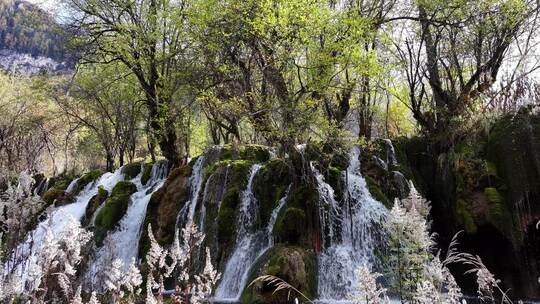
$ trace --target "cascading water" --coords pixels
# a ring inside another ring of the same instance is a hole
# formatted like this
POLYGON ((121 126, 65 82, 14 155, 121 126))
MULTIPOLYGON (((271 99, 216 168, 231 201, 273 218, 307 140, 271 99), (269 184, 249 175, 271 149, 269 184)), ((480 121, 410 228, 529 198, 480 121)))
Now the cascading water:
POLYGON ((286 203, 287 195, 280 200, 277 206, 272 213, 268 225, 263 229, 256 229, 256 220, 258 217, 258 205, 253 193, 253 182, 254 178, 261 167, 260 165, 254 165, 251 169, 248 184, 245 191, 242 194, 240 213, 238 219, 238 229, 235 247, 226 265, 223 275, 222 281, 216 291, 216 299, 221 300, 234 301, 239 299, 248 278, 250 271, 257 261, 273 244, 272 232, 278 215, 280 211, 286 203))
POLYGON ((192 174, 189 180, 190 198, 184 205, 178 214, 176 222, 176 230, 180 230, 193 222, 197 205, 199 194, 201 190, 203 182, 203 172, 205 160, 205 156, 201 155, 196 161, 194 165, 192 170, 192 174))
MULTIPOLYGON (((110 191, 115 184, 124 178, 120 168, 113 173, 106 173, 97 181, 89 184, 78 194, 73 203, 63 206, 55 208, 45 221, 41 222, 36 229, 30 232, 25 242, 17 248, 17 255, 22 256, 28 256, 25 262, 16 269, 21 275, 21 281, 23 285, 27 278, 29 268, 32 264, 37 262, 39 254, 43 247, 43 243, 48 227, 54 235, 64 235, 66 227, 71 220, 80 221, 84 215, 87 205, 92 197, 97 194, 99 185, 110 191)), ((71 191, 75 188, 70 185, 71 191)))
POLYGON ((137 191, 130 198, 130 204, 126 213, 119 223, 117 230, 107 236, 105 241, 105 245, 100 248, 87 274, 89 280, 93 286, 99 287, 101 277, 99 274, 105 270, 104 267, 110 266, 110 263, 115 259, 119 259, 123 261, 126 268, 131 261, 137 257, 139 240, 148 204, 153 193, 163 186, 169 167, 167 161, 161 161, 154 164, 151 172, 151 176, 146 185, 142 185, 141 178, 143 170, 131 181, 137 186, 137 191))
POLYGON ((79 178, 75 178, 77 179, 72 180, 68 186, 65 191, 68 193, 72 193, 75 189, 78 184, 79 178))
MULTIPOLYGON (((355 147, 351 150, 349 157, 350 164, 343 176, 347 184, 347 191, 339 216, 329 216, 325 217, 331 222, 326 223, 326 227, 340 227, 339 234, 328 237, 330 243, 319 256, 318 261, 319 274, 318 279, 318 293, 321 300, 345 300, 356 284, 357 280, 354 270, 364 264, 373 266, 377 264, 377 259, 374 254, 374 250, 383 237, 379 229, 387 213, 386 208, 372 197, 360 172, 359 148, 355 147)), ((314 171, 318 182, 320 199, 327 205, 336 205, 333 193, 318 172, 314 171)))

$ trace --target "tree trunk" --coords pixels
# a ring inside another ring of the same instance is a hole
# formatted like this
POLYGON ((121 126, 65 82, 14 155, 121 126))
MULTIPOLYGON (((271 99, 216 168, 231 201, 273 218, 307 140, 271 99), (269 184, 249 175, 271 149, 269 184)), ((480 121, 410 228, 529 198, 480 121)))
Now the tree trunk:
POLYGON ((114 168, 114 157, 111 152, 106 152, 106 169, 108 172, 112 172, 114 168))

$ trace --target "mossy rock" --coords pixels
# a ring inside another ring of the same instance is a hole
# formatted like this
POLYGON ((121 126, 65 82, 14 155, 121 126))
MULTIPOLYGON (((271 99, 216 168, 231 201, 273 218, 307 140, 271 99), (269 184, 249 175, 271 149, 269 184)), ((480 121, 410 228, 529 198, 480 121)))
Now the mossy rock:
POLYGON ((221 160, 209 165, 204 169, 204 173, 206 178, 215 172, 217 168, 229 166, 234 176, 239 176, 244 177, 249 176, 249 172, 253 162, 249 160, 221 160))
POLYGON ((476 233, 478 228, 477 227, 474 217, 472 213, 469 209, 469 205, 466 201, 459 199, 456 204, 457 208, 456 215, 457 213, 459 223, 463 226, 466 232, 472 234, 476 233))
POLYGON ((297 244, 301 243, 301 239, 304 237, 306 221, 306 215, 304 210, 297 208, 291 207, 284 210, 280 215, 277 220, 276 224, 274 228, 274 235, 280 243, 284 243, 297 244))
POLYGON ((89 184, 95 181, 99 178, 105 173, 103 170, 97 169, 88 172, 82 175, 79 179, 77 183, 76 191, 74 192, 78 192, 82 190, 89 184))
POLYGON ((66 192, 66 191, 55 188, 52 188, 45 192, 43 196, 43 199, 47 206, 53 204, 57 207, 63 206, 74 202, 74 196, 71 194, 66 192))
POLYGON ((146 185, 150 179, 151 177, 153 165, 152 163, 145 163, 143 166, 143 172, 141 177, 141 181, 142 185, 146 185))
POLYGON ((132 179, 136 177, 141 171, 141 166, 142 166, 140 162, 136 162, 134 163, 128 164, 123 167, 121 171, 121 172, 126 178, 127 179, 132 179))
POLYGON ((250 160, 258 163, 262 163, 267 161, 270 159, 270 155, 269 148, 265 146, 261 145, 249 144, 251 145, 245 145, 240 147, 239 152, 239 158, 245 160, 250 160))
POLYGON ((264 225, 269 222, 272 213, 278 203, 286 194, 288 188, 292 182, 289 165, 284 159, 273 159, 263 165, 255 177, 253 183, 253 191, 260 207, 259 208, 261 224, 264 225))
POLYGON ((325 179, 327 182, 334 190, 335 197, 337 201, 339 201, 344 198, 345 188, 345 184, 343 180, 343 171, 336 167, 330 166, 325 172, 325 179))
POLYGON ((74 179, 74 177, 69 175, 61 175, 50 178, 49 183, 49 189, 55 188, 56 189, 63 190, 67 190, 67 189, 69 185, 74 179))
MULTIPOLYGON (((317 278, 316 255, 313 251, 300 247, 294 247, 278 246, 271 249, 258 264, 255 271, 251 275, 248 283, 260 275, 273 275, 282 279, 290 284, 311 299, 315 299, 317 294, 317 278)), ((242 303, 290 303, 291 299, 288 295, 288 291, 284 291, 274 292, 276 287, 260 282, 250 286, 246 286, 242 294, 240 299, 242 303)), ((292 298, 296 297, 301 298, 299 295, 292 294, 292 298)))
POLYGON ((365 176, 366 185, 373 198, 383 204, 386 208, 390 209, 392 208, 393 204, 384 193, 379 186, 375 180, 368 176, 365 176))
MULTIPOLYGON (((488 220, 500 231, 510 239, 516 242, 520 235, 514 235, 513 236, 514 232, 512 228, 513 224, 511 214, 506 205, 503 197, 496 188, 489 187, 484 189, 484 193, 489 201, 488 220)), ((515 232, 519 234, 519 230, 515 232)))
POLYGON ((97 210, 105 201, 108 197, 109 194, 107 190, 100 186, 98 189, 98 193, 90 199, 90 200, 85 210, 85 214, 82 222, 84 227, 91 223, 90 222, 94 214, 97 210))
POLYGON ((59 189, 53 188, 51 188, 44 193, 43 197, 42 197, 45 202, 49 205, 53 204, 56 199, 62 195, 65 191, 59 189))
MULTIPOLYGON (((128 181, 121 181, 114 187, 109 198, 107 198, 103 206, 97 215, 95 221, 95 225, 97 229, 101 229, 103 231, 109 231, 116 227, 116 226, 125 214, 128 208, 131 194, 135 193, 137 190, 136 186, 132 183, 128 181)), ((102 233, 102 238, 96 238, 96 243, 101 245, 104 237, 102 233)))

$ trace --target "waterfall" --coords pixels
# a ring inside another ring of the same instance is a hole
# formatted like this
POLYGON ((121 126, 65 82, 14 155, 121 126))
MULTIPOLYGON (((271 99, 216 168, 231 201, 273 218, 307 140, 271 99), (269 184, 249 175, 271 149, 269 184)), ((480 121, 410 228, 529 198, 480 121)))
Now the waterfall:
POLYGON ((68 186, 65 191, 68 193, 73 193, 73 192, 78 184, 79 178, 80 177, 78 177, 73 180, 72 180, 68 186))
POLYGON ((240 211, 238 218, 238 229, 235 247, 226 265, 221 282, 216 291, 216 298, 220 300, 238 300, 249 277, 250 271, 256 263, 259 258, 272 247, 273 243, 272 231, 279 213, 285 204, 287 195, 280 200, 271 215, 268 225, 264 228, 260 229, 256 229, 256 221, 258 218, 259 207, 253 193, 253 182, 254 178, 261 167, 260 165, 253 165, 251 169, 248 184, 245 191, 242 192, 240 211))
POLYGON ((132 260, 137 258, 138 252, 139 239, 141 234, 148 204, 153 193, 163 186, 168 170, 168 164, 165 160, 153 164, 150 180, 143 186, 141 180, 143 170, 131 181, 137 186, 137 192, 133 193, 130 198, 130 204, 125 214, 118 224, 118 228, 107 236, 103 246, 99 250, 87 273, 87 277, 93 286, 97 286, 102 283, 101 275, 111 263, 115 259, 121 259, 127 268, 132 260))
POLYGON ((190 197, 188 201, 183 206, 178 214, 176 222, 176 230, 180 230, 189 224, 193 223, 199 195, 202 187, 204 170, 205 156, 201 155, 196 161, 193 167, 191 176, 189 180, 190 197))
MULTIPOLYGON (((374 250, 381 241, 380 226, 384 220, 387 212, 386 208, 372 197, 360 172, 360 164, 359 157, 360 151, 358 147, 354 147, 349 154, 349 165, 343 177, 347 185, 347 191, 340 214, 323 218, 329 220, 329 223, 325 223, 326 227, 340 227, 339 235, 331 236, 329 244, 318 257, 318 292, 320 300, 344 300, 356 285, 357 279, 354 271, 363 264, 377 266, 377 259, 374 254, 374 250)), ((324 182, 320 173, 315 171, 319 186, 319 193, 323 204, 335 205, 335 199, 331 197, 333 193, 324 182)))
POLYGON ((78 194, 73 203, 56 208, 51 212, 46 220, 40 223, 36 229, 30 232, 25 242, 16 249, 12 259, 16 259, 22 257, 27 257, 25 261, 20 265, 16 266, 16 271, 21 274, 21 282, 23 286, 26 281, 29 267, 36 262, 39 253, 43 247, 43 242, 48 226, 54 235, 61 235, 66 233, 65 229, 70 220, 80 221, 84 215, 86 207, 92 197, 97 194, 99 185, 109 190, 118 182, 124 178, 120 168, 113 173, 106 173, 100 177, 98 181, 89 184, 78 194))
POLYGON ((391 140, 389 139, 383 139, 384 144, 385 143, 387 155, 387 163, 389 166, 392 165, 397 165, 397 159, 395 151, 395 149, 391 140))

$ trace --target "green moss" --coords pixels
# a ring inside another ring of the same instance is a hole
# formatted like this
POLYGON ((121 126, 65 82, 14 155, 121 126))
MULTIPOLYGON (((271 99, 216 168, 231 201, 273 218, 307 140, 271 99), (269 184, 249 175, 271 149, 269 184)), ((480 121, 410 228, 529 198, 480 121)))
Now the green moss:
POLYGON ((84 187, 93 182, 103 175, 105 171, 98 169, 97 169, 89 172, 88 172, 80 177, 77 183, 77 191, 84 189, 84 187))
POLYGON ((206 178, 215 172, 217 168, 229 166, 235 176, 240 176, 245 177, 249 175, 249 171, 254 162, 247 160, 222 160, 216 162, 213 164, 209 165, 204 169, 206 178))
POLYGON ((45 192, 43 196, 43 200, 49 205, 53 203, 56 199, 56 198, 60 196, 64 191, 59 189, 53 188, 51 188, 45 192))
POLYGON ((237 153, 237 152, 234 147, 230 144, 225 144, 221 149, 221 151, 219 159, 222 160, 232 160, 237 153))
POLYGON ((72 203, 74 200, 74 196, 67 192, 63 190, 55 189, 57 188, 52 188, 47 191, 43 196, 43 200, 49 205, 54 203, 55 206, 63 206, 72 203))
POLYGON ((468 207, 468 205, 466 201, 462 200, 458 200, 456 205, 457 207, 456 213, 457 213, 459 223, 464 227, 466 232, 469 233, 476 233, 477 229, 477 225, 476 224, 473 216, 468 207))
POLYGON ((484 193, 488 199, 490 203, 495 204, 499 204, 503 202, 503 198, 502 197, 496 188, 488 187, 484 189, 484 193))
POLYGON ((101 186, 98 189, 98 193, 93 197, 92 197, 87 206, 85 210, 85 215, 83 221, 83 225, 88 225, 94 214, 99 207, 108 197, 108 191, 101 186))
MULTIPOLYGON (((124 215, 128 208, 130 196, 137 190, 136 187, 133 183, 126 181, 120 181, 113 189, 110 197, 105 202, 103 207, 96 216, 95 224, 97 228, 106 231, 112 230, 124 215)), ((97 243, 100 244, 103 239, 96 238, 97 243)))
POLYGON ((121 171, 121 172, 126 178, 127 179, 132 179, 136 177, 141 171, 141 164, 140 162, 136 162, 134 163, 128 164, 123 167, 121 171))
POLYGON ((235 235, 236 219, 239 202, 239 191, 237 187, 233 187, 228 189, 225 193, 221 203, 221 207, 218 212, 217 219, 218 228, 217 233, 218 241, 223 244, 224 249, 230 247, 235 239, 235 235))
POLYGON ((66 190, 70 183, 74 180, 73 176, 72 176, 63 175, 54 177, 49 181, 49 185, 50 189, 54 188, 60 190, 66 190))
POLYGON ((368 189, 373 197, 374 198, 388 208, 392 208, 393 203, 391 202, 383 192, 375 181, 370 177, 366 175, 365 178, 366 184, 368 188, 368 189))
POLYGON ((264 164, 258 172, 254 180, 253 187, 254 196, 256 197, 260 207, 260 215, 261 223, 268 223, 272 212, 277 205, 277 204, 286 194, 288 188, 291 183, 290 171, 287 163, 281 159, 273 159, 264 164))
MULTIPOLYGON (((316 256, 313 251, 300 247, 294 247, 276 246, 267 254, 263 258, 261 262, 256 265, 255 270, 251 275, 248 281, 252 281, 255 277, 268 274, 276 276, 287 282, 311 299, 315 299, 317 291, 317 279, 316 256)), ((242 303, 287 303, 291 301, 287 291, 274 292, 276 287, 260 283, 250 286, 246 286, 240 299, 242 303)), ((299 295, 291 294, 293 298, 299 295)))
POLYGON ((300 243, 305 231, 306 215, 303 210, 298 208, 290 207, 280 214, 277 220, 274 230, 274 234, 280 242, 285 243, 296 244, 300 243))
POLYGON ((484 189, 484 193, 489 201, 488 220, 500 231, 507 236, 512 240, 516 241, 513 234, 511 213, 510 212, 504 203, 504 199, 503 197, 496 188, 489 187, 484 189))
POLYGON ((249 145, 241 146, 239 150, 239 155, 240 159, 249 160, 259 163, 262 163, 268 161, 270 157, 270 153, 269 152, 268 147, 260 145, 250 144, 252 145, 249 145))
POLYGON ((338 168, 331 166, 327 170, 325 178, 332 187, 334 190, 335 196, 338 201, 342 199, 343 198, 344 188, 343 177, 342 173, 343 171, 338 168))
POLYGON ((153 165, 152 163, 145 163, 143 166, 143 172, 141 178, 141 182, 144 186, 150 180, 151 176, 152 169, 153 165))

